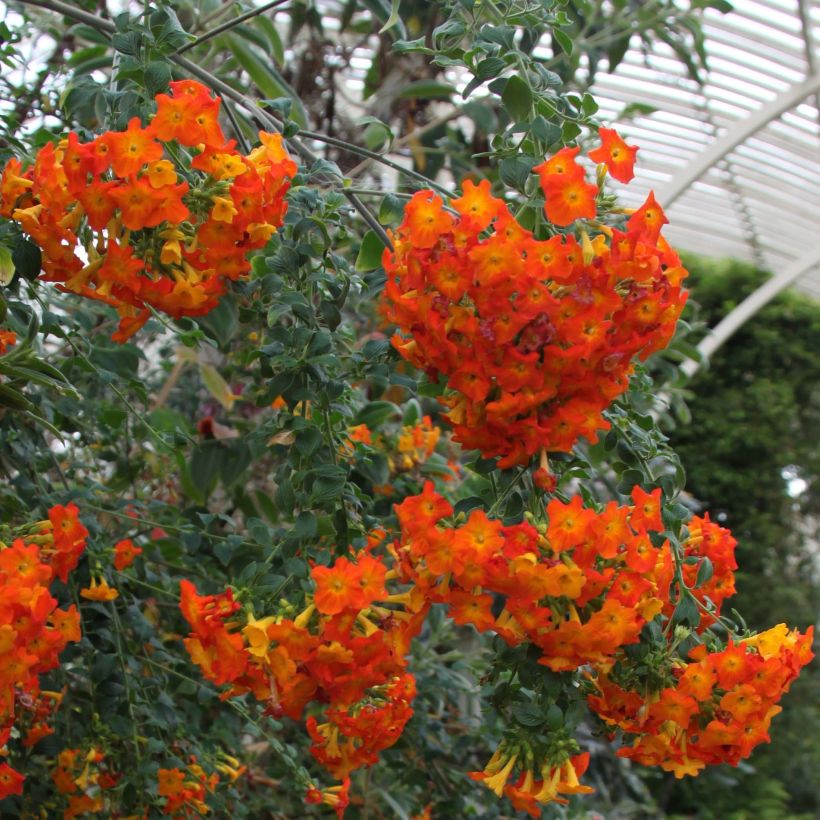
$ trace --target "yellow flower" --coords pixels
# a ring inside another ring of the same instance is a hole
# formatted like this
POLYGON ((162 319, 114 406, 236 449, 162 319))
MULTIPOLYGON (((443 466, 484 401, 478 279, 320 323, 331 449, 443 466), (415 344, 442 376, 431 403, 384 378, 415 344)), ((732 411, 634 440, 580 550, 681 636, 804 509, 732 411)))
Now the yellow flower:
POLYGON ((89 587, 81 589, 80 594, 83 598, 94 601, 112 601, 118 597, 119 593, 116 589, 109 587, 106 580, 102 578, 98 580, 93 576, 89 587))
POLYGON ((172 163, 167 160, 161 160, 150 163, 148 166, 147 173, 149 181, 152 187, 156 189, 168 185, 173 185, 178 182, 178 178, 172 163))
POLYGON ((216 221, 221 221, 231 223, 234 217, 238 212, 231 198, 215 196, 212 199, 214 206, 211 214, 211 218, 216 221))

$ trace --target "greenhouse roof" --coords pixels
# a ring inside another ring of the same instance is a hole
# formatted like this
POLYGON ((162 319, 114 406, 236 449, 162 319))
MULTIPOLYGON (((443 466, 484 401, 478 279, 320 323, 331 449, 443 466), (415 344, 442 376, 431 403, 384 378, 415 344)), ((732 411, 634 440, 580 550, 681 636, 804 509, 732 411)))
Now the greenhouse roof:
POLYGON ((651 106, 655 111, 619 122, 619 131, 641 146, 636 180, 622 195, 627 204, 638 204, 652 188, 671 219, 666 234, 678 248, 708 255, 747 260, 775 274, 778 290, 792 283, 803 291, 820 299, 820 112, 817 105, 820 98, 820 5, 810 0, 735 0, 732 14, 705 11, 704 30, 710 69, 700 85, 689 77, 685 67, 664 44, 657 44, 649 55, 634 47, 613 75, 600 74, 593 89, 604 120, 618 121, 625 106, 635 102, 651 106))

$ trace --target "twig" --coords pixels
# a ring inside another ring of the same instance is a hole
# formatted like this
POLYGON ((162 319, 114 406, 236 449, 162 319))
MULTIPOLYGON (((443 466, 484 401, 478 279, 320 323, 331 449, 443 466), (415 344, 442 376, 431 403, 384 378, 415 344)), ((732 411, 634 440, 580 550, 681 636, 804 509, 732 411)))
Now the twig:
POLYGON ((276 7, 283 5, 291 0, 271 0, 271 2, 242 14, 238 17, 227 21, 217 26, 201 35, 191 42, 178 49, 175 53, 179 55, 213 38, 250 19, 276 7))

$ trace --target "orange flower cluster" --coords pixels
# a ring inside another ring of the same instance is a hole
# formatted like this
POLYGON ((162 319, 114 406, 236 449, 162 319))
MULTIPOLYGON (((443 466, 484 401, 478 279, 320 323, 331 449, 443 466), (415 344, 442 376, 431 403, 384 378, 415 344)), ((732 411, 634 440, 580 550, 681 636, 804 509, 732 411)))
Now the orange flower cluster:
MULTIPOLYGON (((639 642, 644 626, 671 617, 675 564, 671 543, 657 537, 663 530, 660 490, 633 489, 631 506, 611 502, 601 511, 585 508, 579 495, 567 503, 555 498, 546 507, 547 522, 506 525, 477 509, 456 525, 452 505, 427 482, 422 493, 395 506, 401 534, 385 546, 394 563, 391 569, 374 552, 386 535, 375 531, 363 550, 310 571, 315 588, 301 613, 289 611, 259 619, 242 612, 231 591, 202 597, 188 580, 181 583, 181 610, 193 630, 185 642, 191 657, 213 683, 231 685, 225 697, 252 692, 274 714, 300 720, 309 704, 321 704, 322 715, 311 714, 305 719, 313 756, 343 784, 324 790, 311 785, 306 800, 335 808, 340 818, 348 804, 349 774, 357 768, 374 764, 380 751, 395 743, 411 714, 416 685, 404 658, 432 603, 445 603, 454 622, 496 633, 510 645, 533 644, 542 652, 540 663, 559 673, 589 667, 601 694, 590 698, 590 707, 610 723, 640 738, 620 754, 679 772, 722 760, 735 762, 762 739, 782 693, 810 657, 811 633, 803 638, 781 626, 710 655, 701 646, 689 664, 672 659, 675 642, 665 656, 678 684, 652 696, 623 689, 615 678, 626 645, 639 642), (400 594, 387 589, 392 580, 406 587, 400 594)), ((589 762, 574 739, 561 730, 538 742, 515 736, 504 740, 485 770, 470 775, 535 817, 542 804, 591 790, 577 782, 589 762)), ((706 516, 692 518, 682 549, 685 594, 695 596, 707 612, 705 623, 713 623, 734 584, 734 538, 706 516)))
POLYGON ((328 567, 317 566, 311 571, 316 587, 312 602, 295 619, 276 614, 259 619, 252 616, 239 616, 239 606, 230 592, 200 597, 190 582, 181 581, 181 609, 193 632, 184 641, 193 660, 213 683, 232 685, 226 697, 251 692, 267 705, 268 712, 300 720, 308 703, 323 704, 322 722, 313 714, 306 721, 313 756, 338 779, 346 778, 352 770, 376 762, 379 752, 394 744, 412 714, 411 703, 415 695, 415 679, 405 671, 410 641, 418 633, 428 608, 423 597, 409 593, 390 595, 384 585, 389 576, 385 565, 367 549, 360 550, 354 561, 341 557, 328 567))
MULTIPOLYGON (((688 524, 688 536, 683 545, 684 562, 682 566, 683 579, 695 598, 705 609, 708 601, 713 605, 708 611, 703 611, 700 624, 700 632, 714 623, 720 615, 723 601, 736 593, 734 571, 737 567, 735 556, 736 541, 729 530, 711 521, 707 512, 703 517, 694 517, 688 524), (702 574, 706 560, 711 570, 711 577, 701 579, 701 583, 697 585, 699 573, 702 574)), ((664 609, 664 615, 671 616, 673 608, 668 602, 664 609)))
MULTIPOLYGON (((69 642, 77 642, 81 637, 79 612, 74 604, 66 610, 60 608, 48 589, 55 576, 66 582, 68 572, 74 568, 85 545, 87 531, 77 517, 78 509, 72 504, 67 507, 55 506, 49 512, 49 520, 30 527, 32 534, 14 540, 10 546, 0 543, 0 750, 8 743, 13 725, 22 716, 27 717, 28 726, 23 743, 30 746, 52 732, 46 721, 61 699, 61 694, 40 691, 39 676, 58 666, 58 656, 69 642)), ((0 765, 0 799, 9 795, 22 793, 24 777, 5 764, 0 765)))
POLYGON ((105 755, 99 750, 92 747, 85 753, 80 749, 66 749, 60 752, 57 759, 57 765, 51 774, 52 779, 61 794, 68 796, 68 805, 64 812, 64 818, 73 818, 87 814, 104 812, 110 806, 106 806, 105 791, 114 788, 122 775, 109 769, 105 764, 105 755))
POLYGON ((539 662, 556 671, 568 671, 590 663, 607 663, 622 645, 637 642, 642 627, 659 613, 668 599, 673 570, 670 546, 653 547, 647 531, 663 529, 660 517, 660 489, 648 494, 637 487, 633 494, 634 506, 622 508, 612 501, 601 514, 584 508, 578 495, 568 505, 555 498, 547 507, 549 524, 543 532, 527 522, 507 526, 476 509, 461 526, 442 526, 441 520, 453 514, 452 506, 427 483, 422 494, 408 499, 396 507, 402 534, 394 549, 402 577, 418 586, 430 601, 448 604, 450 616, 459 624, 472 624, 478 631, 494 631, 512 646, 530 641, 544 653, 539 662), (505 596, 505 606, 497 616, 493 614, 496 594, 505 596))
POLYGON ((206 802, 207 794, 214 791, 219 782, 219 776, 215 773, 208 775, 198 763, 196 757, 192 756, 190 762, 185 771, 179 768, 159 769, 157 794, 166 799, 162 810, 164 814, 177 818, 199 817, 210 812, 206 802))
POLYGON ((342 820, 345 810, 349 804, 349 796, 350 778, 346 777, 340 785, 328 787, 324 789, 320 789, 312 784, 308 789, 305 798, 305 802, 311 805, 323 805, 328 806, 334 809, 339 820, 342 820))
POLYGON ((469 772, 471 779, 481 782, 498 797, 507 796, 518 811, 526 811, 532 818, 541 818, 542 806, 552 802, 564 804, 569 802, 563 795, 591 793, 594 789, 580 784, 579 779, 588 768, 590 753, 572 755, 564 751, 540 762, 536 761, 531 749, 521 745, 502 742, 482 772, 469 772), (510 780, 517 765, 521 769, 517 779, 510 780))
POLYGON ((399 470, 407 471, 427 462, 434 453, 441 437, 441 429, 433 425, 431 417, 426 415, 414 425, 404 425, 400 428, 396 437, 387 437, 386 442, 383 436, 376 435, 375 440, 373 431, 365 424, 357 425, 348 429, 347 434, 348 441, 340 448, 340 453, 347 458, 352 456, 355 443, 376 447, 386 454, 391 474, 399 470))
POLYGON ((440 439, 441 429, 433 425, 430 415, 425 415, 420 422, 414 425, 406 425, 401 428, 398 439, 397 448, 399 455, 399 468, 407 470, 412 469, 416 466, 425 462, 432 456, 440 439))
POLYGON ((174 317, 203 315, 216 306, 228 283, 249 271, 248 253, 264 246, 283 221, 287 206, 284 197, 297 167, 283 148, 281 135, 260 132, 261 145, 245 157, 224 136, 218 122, 220 103, 201 83, 187 80, 170 83, 171 95, 157 94, 157 111, 146 128, 134 117, 123 132, 108 132, 83 145, 74 132, 55 146, 51 142, 39 151, 33 165, 25 170, 17 159, 9 160, 0 180, 0 215, 16 220, 43 252, 43 279, 58 283, 60 288, 113 305, 121 317, 115 340, 125 341, 149 319, 152 307, 174 317), (182 163, 179 148, 192 149, 193 158, 182 163))
POLYGON ((730 640, 723 650, 710 653, 702 643, 690 653, 688 662, 680 662, 674 671, 676 684, 647 695, 622 688, 605 674, 599 674, 595 681, 599 694, 588 697, 589 705, 606 723, 622 730, 626 736, 637 735, 633 743, 618 750, 618 754, 646 765, 660 766, 679 778, 696 774, 707 765, 726 763, 736 765, 760 743, 769 741, 768 730, 772 718, 782 710, 777 703, 804 666, 812 659, 813 627, 803 635, 780 624, 772 629, 737 642, 730 640))
MULTIPOLYGON (((490 194, 488 180, 477 186, 465 180, 463 196, 452 201, 455 217, 431 190, 417 192, 406 206, 405 218, 393 236, 394 250, 382 256, 387 278, 383 299, 383 315, 405 335, 394 335, 393 344, 403 357, 435 378, 445 376, 451 393, 444 398, 457 441, 490 457, 499 455, 501 468, 525 463, 541 449, 568 451, 581 435, 592 441, 609 425, 600 414, 626 389, 634 356, 645 358, 668 343, 687 296, 680 286, 687 273, 659 233, 666 219, 652 195, 628 220, 625 233, 605 227, 592 241, 584 231, 580 245, 573 236, 558 235, 540 241, 517 223, 504 202, 490 194)), ((565 149, 539 168, 550 211, 551 191, 574 180, 591 189, 573 158, 578 149, 565 149)), ((593 206, 577 216, 595 217, 595 197, 588 191, 593 206)))

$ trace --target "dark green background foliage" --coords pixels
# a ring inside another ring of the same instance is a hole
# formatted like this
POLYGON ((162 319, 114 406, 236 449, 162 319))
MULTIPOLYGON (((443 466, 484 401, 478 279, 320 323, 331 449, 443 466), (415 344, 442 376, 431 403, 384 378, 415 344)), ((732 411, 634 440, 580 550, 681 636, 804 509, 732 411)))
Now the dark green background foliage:
MULTIPOLYGON (((815 622, 820 604, 817 545, 820 477, 820 304, 801 293, 790 291, 780 296, 744 325, 689 384, 691 421, 670 431, 670 442, 679 454, 687 473, 687 487, 716 521, 730 528, 738 541, 737 595, 732 603, 754 629, 784 621, 804 628, 815 622), (795 475, 807 483, 798 494, 789 493, 789 475, 795 475)), ((796 682, 772 728, 773 743, 754 754, 751 768, 728 769, 659 791, 669 811, 695 812, 702 818, 783 818, 802 815, 815 817, 820 808, 818 796, 820 761, 820 682, 816 663, 796 682)), ((689 313, 712 327, 767 278, 766 274, 738 261, 715 262, 687 256, 692 305, 689 313)))

